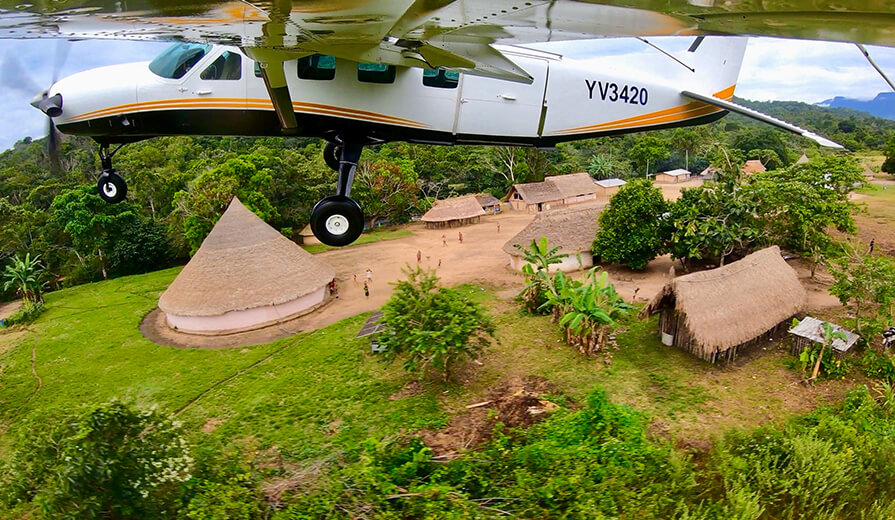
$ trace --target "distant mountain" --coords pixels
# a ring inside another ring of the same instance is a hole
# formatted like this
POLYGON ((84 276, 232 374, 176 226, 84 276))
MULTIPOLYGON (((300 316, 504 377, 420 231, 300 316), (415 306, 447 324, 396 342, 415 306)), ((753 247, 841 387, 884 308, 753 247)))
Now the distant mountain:
POLYGON ((849 108, 869 113, 878 117, 895 120, 895 92, 884 92, 878 94, 873 100, 861 100, 839 96, 817 103, 818 106, 833 108, 849 108))

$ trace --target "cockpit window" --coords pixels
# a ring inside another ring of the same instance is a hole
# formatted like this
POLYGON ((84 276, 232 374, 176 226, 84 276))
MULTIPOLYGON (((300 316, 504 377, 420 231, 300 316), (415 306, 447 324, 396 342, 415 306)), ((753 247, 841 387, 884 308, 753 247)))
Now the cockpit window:
POLYGON ((242 58, 240 54, 230 51, 226 51, 200 73, 200 79, 205 80, 239 80, 241 77, 241 68, 242 58))
POLYGON ((207 44, 187 43, 176 43, 169 47, 159 55, 150 63, 149 68, 153 73, 164 78, 175 79, 181 78, 210 50, 212 46, 207 44))
POLYGON ((459 81, 459 72, 446 70, 441 68, 436 69, 424 69, 423 74, 423 84, 426 86, 440 88, 457 88, 459 81))
POLYGON ((328 55, 316 54, 300 58, 297 60, 297 74, 300 79, 317 80, 330 80, 334 79, 336 70, 336 62, 334 56, 328 55))

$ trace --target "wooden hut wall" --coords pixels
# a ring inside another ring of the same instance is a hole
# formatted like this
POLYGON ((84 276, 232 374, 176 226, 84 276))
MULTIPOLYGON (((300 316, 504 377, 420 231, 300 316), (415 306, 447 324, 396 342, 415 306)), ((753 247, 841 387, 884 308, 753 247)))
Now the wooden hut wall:
POLYGON ((659 327, 660 335, 664 333, 673 335, 673 346, 689 352, 695 356, 714 364, 720 361, 728 363, 735 361, 739 351, 756 344, 765 342, 776 336, 780 336, 786 333, 791 323, 792 318, 783 321, 770 330, 750 340, 723 350, 717 350, 713 348, 707 348, 694 339, 686 323, 686 317, 678 312, 672 307, 666 307, 660 312, 659 327))
POLYGON ((475 217, 445 221, 437 222, 426 222, 426 229, 440 229, 460 227, 480 222, 480 216, 475 216, 475 217))

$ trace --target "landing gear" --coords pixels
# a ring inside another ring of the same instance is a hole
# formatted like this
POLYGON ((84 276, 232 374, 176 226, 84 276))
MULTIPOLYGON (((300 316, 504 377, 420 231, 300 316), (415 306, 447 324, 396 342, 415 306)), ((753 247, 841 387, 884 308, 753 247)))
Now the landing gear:
POLYGON ((127 185, 125 181, 116 171, 112 166, 112 157, 123 145, 118 146, 115 150, 109 153, 108 144, 100 145, 99 153, 102 167, 102 172, 98 179, 97 188, 100 197, 107 203, 115 204, 125 200, 127 193, 127 185))
POLYGON ((329 142, 324 149, 325 163, 338 172, 338 194, 321 200, 316 204, 311 213, 310 226, 315 237, 323 243, 332 246, 345 246, 355 241, 363 231, 364 221, 363 212, 359 204, 349 196, 363 145, 363 141, 347 141, 337 145, 329 142))

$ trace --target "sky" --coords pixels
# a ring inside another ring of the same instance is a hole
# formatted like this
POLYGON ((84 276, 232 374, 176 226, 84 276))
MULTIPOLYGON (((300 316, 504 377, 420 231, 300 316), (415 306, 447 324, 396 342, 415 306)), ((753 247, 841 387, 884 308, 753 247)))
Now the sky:
MULTIPOLYGON (((736 96, 753 100, 790 100, 815 103, 837 96, 867 99, 890 89, 883 79, 872 69, 856 46, 852 44, 760 38, 752 38, 749 42, 736 89, 736 96)), ((56 53, 60 43, 53 40, 0 40, 0 150, 4 150, 25 136, 40 137, 46 134, 46 117, 27 103, 32 96, 51 83, 56 53), (29 77, 23 80, 13 73, 19 63, 29 77)), ((60 71, 60 77, 99 66, 136 61, 149 60, 166 47, 169 43, 85 40, 68 43, 67 59, 60 71)), ((618 40, 588 42, 567 42, 549 45, 550 50, 578 59, 588 59, 598 55, 620 55, 658 52, 635 40, 618 40)), ((869 46, 870 54, 880 67, 895 80, 895 49, 869 46)), ((689 45, 693 38, 655 38, 650 41, 669 51, 681 50, 689 45)))

